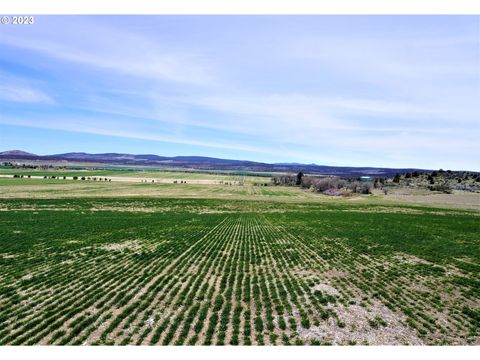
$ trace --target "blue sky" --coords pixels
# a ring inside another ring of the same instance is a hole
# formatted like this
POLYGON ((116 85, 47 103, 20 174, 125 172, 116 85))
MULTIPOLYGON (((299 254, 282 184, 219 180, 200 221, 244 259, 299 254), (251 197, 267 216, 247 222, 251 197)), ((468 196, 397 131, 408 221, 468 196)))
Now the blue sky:
POLYGON ((479 170, 478 140, 480 136, 480 18, 476 16, 37 16, 34 26, 3 25, 0 30, 0 150, 20 149, 40 154, 49 154, 73 151, 147 153, 162 155, 198 155, 272 162, 300 162, 333 165, 407 167, 479 170))

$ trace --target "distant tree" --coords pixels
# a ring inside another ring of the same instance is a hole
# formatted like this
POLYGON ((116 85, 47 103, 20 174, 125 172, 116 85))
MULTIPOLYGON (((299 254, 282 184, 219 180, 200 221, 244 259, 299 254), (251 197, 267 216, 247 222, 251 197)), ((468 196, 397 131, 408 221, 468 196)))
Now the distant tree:
POLYGON ((405 178, 411 178, 412 177, 412 173, 408 172, 405 174, 405 178))
POLYGON ((438 172, 436 171, 432 171, 431 176, 433 177, 437 177, 438 176, 438 172))
POLYGON ((328 176, 330 177, 319 178, 313 179, 311 184, 310 186, 314 188, 316 191, 321 192, 332 189, 340 189, 346 187, 346 182, 343 180, 337 177, 333 176, 328 176))
MULTIPOLYGON (((290 175, 285 175, 281 176, 276 176, 272 177, 271 181, 272 181, 274 185, 287 185, 292 186, 296 184, 297 178, 296 176, 290 175)), ((301 184, 304 186, 305 186, 305 184, 301 184)))
POLYGON ((400 181, 400 174, 397 173, 393 179, 394 184, 395 183, 399 183, 400 181))
POLYGON ((420 173, 419 175, 419 172, 415 171, 413 172, 412 173, 412 177, 416 178, 419 177, 420 173))
POLYGON ((302 172, 299 172, 296 176, 296 185, 301 185, 302 183, 302 179, 304 175, 302 172))

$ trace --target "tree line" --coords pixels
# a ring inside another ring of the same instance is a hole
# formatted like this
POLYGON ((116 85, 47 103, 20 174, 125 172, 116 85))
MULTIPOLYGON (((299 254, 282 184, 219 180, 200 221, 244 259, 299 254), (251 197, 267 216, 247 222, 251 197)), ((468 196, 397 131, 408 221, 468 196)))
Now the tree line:
POLYGON ((353 193, 366 194, 370 194, 373 187, 372 182, 364 182, 359 179, 354 178, 350 179, 345 179, 335 176, 328 176, 322 177, 305 175, 301 172, 296 175, 280 175, 271 177, 273 185, 298 186, 328 195, 347 195, 353 193))

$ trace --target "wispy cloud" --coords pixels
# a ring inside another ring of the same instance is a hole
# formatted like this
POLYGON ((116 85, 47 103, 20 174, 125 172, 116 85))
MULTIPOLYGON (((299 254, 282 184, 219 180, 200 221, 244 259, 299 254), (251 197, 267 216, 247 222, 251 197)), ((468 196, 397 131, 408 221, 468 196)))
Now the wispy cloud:
POLYGON ((53 98, 43 90, 38 87, 36 82, 23 77, 11 75, 0 70, 0 101, 24 103, 54 104, 53 98))
POLYGON ((14 47, 29 50, 52 58, 119 73, 123 76, 138 77, 148 80, 156 80, 177 82, 196 85, 213 83, 213 79, 208 70, 208 66, 204 63, 199 55, 188 51, 176 51, 172 49, 166 49, 149 37, 133 32, 126 31, 121 28, 110 27, 106 24, 79 17, 64 18, 50 17, 53 24, 34 33, 30 32, 1 32, 0 37, 0 43, 14 47), (83 30, 89 33, 84 35, 83 30))
POLYGON ((50 96, 39 90, 23 86, 19 86, 6 84, 0 84, 0 100, 13 102, 28 103, 41 103, 52 104, 53 100, 50 96))
POLYGON ((195 140, 191 138, 168 135, 164 134, 138 131, 134 128, 122 127, 118 127, 118 121, 113 119, 109 120, 104 120, 100 123, 94 119, 86 118, 70 118, 67 122, 60 118, 38 118, 34 119, 12 118, 0 116, 0 124, 16 125, 37 128, 68 131, 91 134, 135 139, 156 141, 166 143, 191 145, 209 148, 227 149, 244 151, 256 153, 271 153, 270 149, 254 146, 249 146, 239 143, 226 142, 220 140, 213 142, 195 140))

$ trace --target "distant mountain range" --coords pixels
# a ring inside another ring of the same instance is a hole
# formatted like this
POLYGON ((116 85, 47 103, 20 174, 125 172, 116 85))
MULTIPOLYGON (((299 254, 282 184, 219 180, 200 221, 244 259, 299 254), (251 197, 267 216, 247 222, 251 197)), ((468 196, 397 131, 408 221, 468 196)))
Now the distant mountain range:
POLYGON ((0 153, 0 160, 5 161, 51 162, 53 164, 60 162, 82 163, 90 163, 110 165, 142 166, 151 167, 187 168, 201 170, 215 170, 267 172, 281 172, 294 173, 303 172, 309 174, 316 174, 346 176, 380 176, 389 177, 399 173, 415 171, 424 172, 431 170, 404 168, 348 167, 329 166, 313 164, 287 163, 273 163, 273 164, 242 160, 235 160, 196 156, 182 156, 168 157, 149 154, 133 155, 135 154, 111 153, 92 154, 81 152, 77 152, 49 155, 38 155, 19 150, 10 150, 0 153))

